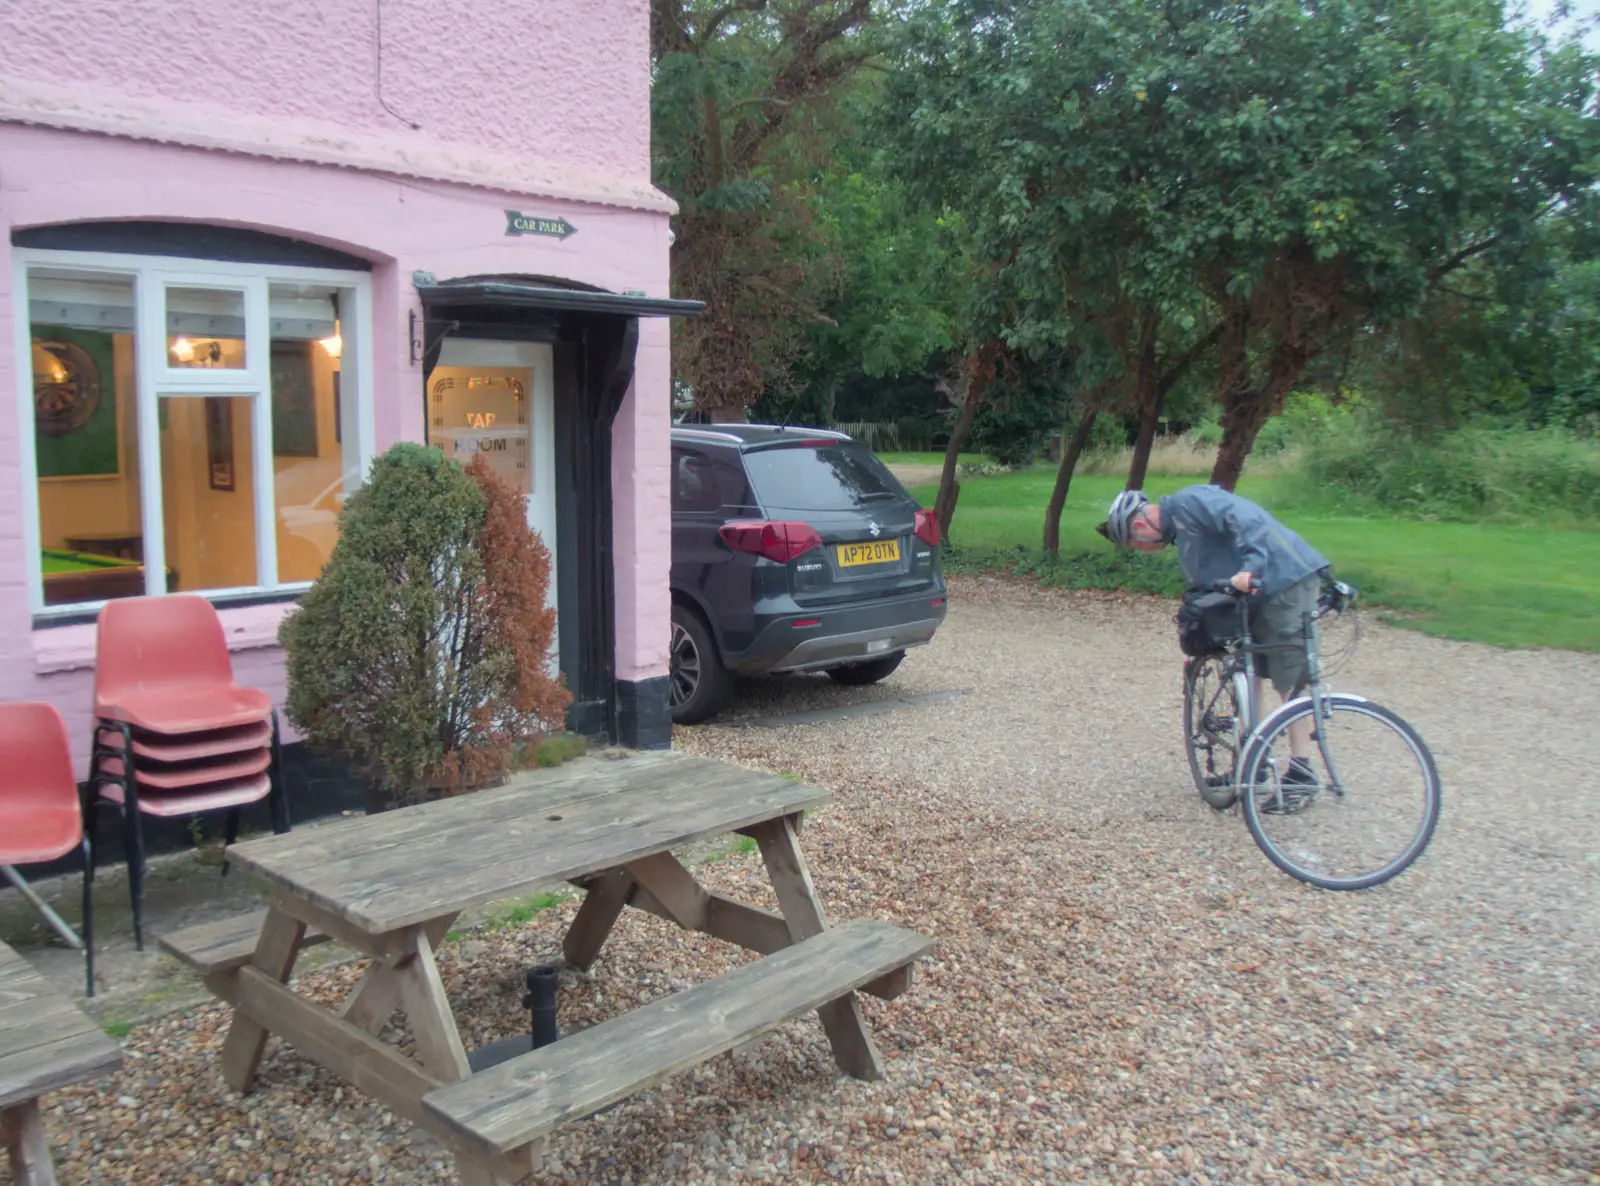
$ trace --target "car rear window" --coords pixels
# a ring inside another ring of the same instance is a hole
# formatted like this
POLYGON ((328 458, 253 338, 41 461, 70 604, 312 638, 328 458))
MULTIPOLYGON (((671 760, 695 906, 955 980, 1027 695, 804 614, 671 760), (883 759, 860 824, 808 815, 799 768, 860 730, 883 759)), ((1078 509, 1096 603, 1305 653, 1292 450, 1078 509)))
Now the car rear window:
POLYGON ((901 488, 889 472, 865 447, 854 443, 790 446, 754 450, 744 454, 745 466, 760 504, 768 510, 846 510, 901 498, 901 488))

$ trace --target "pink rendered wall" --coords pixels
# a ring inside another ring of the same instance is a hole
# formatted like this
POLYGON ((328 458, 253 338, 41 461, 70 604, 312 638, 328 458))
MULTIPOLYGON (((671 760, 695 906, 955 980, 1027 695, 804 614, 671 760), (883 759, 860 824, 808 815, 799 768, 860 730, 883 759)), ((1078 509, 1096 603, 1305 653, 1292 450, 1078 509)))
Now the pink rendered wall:
MULTIPOLYGON (((49 699, 63 711, 81 758, 89 723, 93 626, 31 629, 24 565, 20 441, 28 403, 19 398, 10 231, 35 225, 106 219, 162 219, 245 226, 324 243, 372 260, 376 448, 423 436, 420 369, 409 362, 407 314, 421 309, 410 276, 421 269, 443 279, 480 274, 529 274, 561 277, 616 291, 639 289, 651 296, 668 296, 667 214, 548 199, 113 138, 0 123, 0 699, 49 699), (568 239, 505 236, 505 207, 568 219, 579 231, 568 239)), ((615 424, 613 481, 618 679, 636 680, 665 674, 670 556, 668 326, 660 319, 643 319, 635 380, 615 424)), ((240 680, 283 694, 282 660, 273 643, 281 606, 222 611, 240 680)))
POLYGON ((0 79, 42 84, 88 99, 125 96, 252 116, 330 124, 348 130, 483 147, 649 181, 649 21, 647 0, 266 0, 55 0, 33 3, 0 3, 0 79))

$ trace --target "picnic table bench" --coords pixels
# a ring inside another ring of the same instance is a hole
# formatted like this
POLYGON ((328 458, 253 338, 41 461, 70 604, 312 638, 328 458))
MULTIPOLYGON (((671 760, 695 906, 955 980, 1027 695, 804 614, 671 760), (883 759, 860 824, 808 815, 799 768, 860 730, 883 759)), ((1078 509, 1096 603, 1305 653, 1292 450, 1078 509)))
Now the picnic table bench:
POLYGON ((96 1077, 120 1065, 121 1049, 63 994, 48 985, 35 969, 9 946, 0 941, 0 1129, 9 1157, 13 1180, 21 1186, 53 1186, 55 1177, 38 1100, 45 1092, 96 1077))
POLYGON ((891 999, 909 988, 914 962, 933 948, 933 940, 884 922, 861 919, 830 929, 797 840, 803 812, 828 798, 820 789, 717 762, 664 752, 558 768, 508 786, 323 829, 256 840, 230 848, 230 860, 267 879, 271 905, 261 918, 197 928, 164 938, 167 948, 202 972, 210 989, 236 1008, 220 1057, 223 1078, 237 1090, 248 1090, 269 1034, 278 1034, 307 1056, 443 1140, 455 1153, 464 1183, 519 1182, 539 1169, 546 1135, 815 1009, 841 1069, 861 1079, 882 1078, 882 1060, 862 1019, 856 991, 891 999), (462 910, 565 881, 583 888, 586 894, 562 944, 566 963, 581 970, 591 966, 619 916, 629 906, 754 951, 764 959, 473 1074, 433 954, 462 910), (752 907, 702 887, 671 851, 731 831, 754 837, 781 911, 752 907), (329 939, 372 958, 368 970, 337 1013, 287 987, 299 949, 315 939, 329 939), (397 1007, 407 1015, 417 1059, 376 1037, 397 1007))

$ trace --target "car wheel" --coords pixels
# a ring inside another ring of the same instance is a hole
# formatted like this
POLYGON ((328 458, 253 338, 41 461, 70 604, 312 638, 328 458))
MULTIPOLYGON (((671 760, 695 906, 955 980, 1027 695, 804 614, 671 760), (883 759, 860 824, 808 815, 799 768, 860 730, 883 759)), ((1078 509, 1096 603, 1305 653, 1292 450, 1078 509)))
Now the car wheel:
POLYGON ((675 724, 695 724, 708 719, 722 710, 732 697, 733 679, 722 663, 709 629, 698 613, 686 606, 675 604, 671 610, 670 679, 670 714, 675 724))
POLYGON ((902 651, 878 659, 827 669, 828 676, 838 683, 851 686, 865 686, 879 682, 894 672, 905 658, 902 651))

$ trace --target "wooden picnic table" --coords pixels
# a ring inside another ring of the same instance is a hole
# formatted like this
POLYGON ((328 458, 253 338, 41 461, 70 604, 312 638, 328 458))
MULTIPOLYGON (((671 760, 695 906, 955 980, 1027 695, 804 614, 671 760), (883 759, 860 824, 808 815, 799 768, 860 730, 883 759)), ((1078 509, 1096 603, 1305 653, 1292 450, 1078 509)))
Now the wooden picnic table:
POLYGON ((28 962, 5 943, 0 943, 0 1134, 7 1149, 14 1181, 21 1186, 49 1186, 56 1182, 38 1100, 45 1092, 94 1078, 120 1065, 122 1050, 64 994, 51 987, 28 962))
POLYGON ((908 988, 913 962, 933 946, 930 939, 881 922, 859 921, 830 929, 796 839, 803 812, 828 798, 817 788, 721 763, 666 753, 588 762, 538 773, 513 785, 328 827, 246 842, 230 849, 228 858, 270 882, 271 904, 254 938, 203 927, 162 942, 205 973, 210 988, 236 1008, 220 1057, 222 1073, 232 1088, 247 1091, 270 1033, 444 1140, 456 1153, 464 1182, 520 1181, 539 1167, 544 1135, 815 1008, 841 1069, 860 1078, 881 1078, 882 1061, 863 1022, 855 990, 891 998, 908 988), (433 954, 462 910, 565 881, 587 891, 562 947, 569 966, 590 967, 618 917, 629 905, 768 957, 473 1075, 433 954), (734 830, 756 839, 782 911, 779 915, 704 889, 671 851, 734 830), (323 937, 372 957, 370 966, 337 1014, 286 986, 302 945, 323 937), (398 1006, 409 1018, 417 1060, 375 1037, 398 1006))

